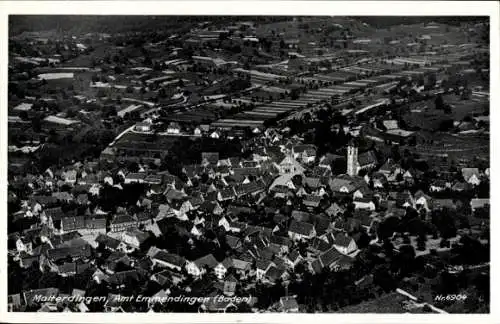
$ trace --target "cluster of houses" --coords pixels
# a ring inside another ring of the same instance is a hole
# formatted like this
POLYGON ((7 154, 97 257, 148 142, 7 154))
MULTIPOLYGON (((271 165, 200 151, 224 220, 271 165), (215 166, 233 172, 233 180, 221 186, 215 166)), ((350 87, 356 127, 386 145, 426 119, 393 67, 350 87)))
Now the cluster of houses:
MULTIPOLYGON (((237 157, 221 158, 218 152, 202 152, 199 164, 183 166, 182 177, 141 165, 136 173, 125 170, 101 171, 97 162, 78 163, 61 170, 53 171, 49 169, 41 175, 18 179, 18 183, 26 183, 34 193, 29 199, 23 200, 21 209, 9 216, 21 221, 31 219, 31 227, 9 235, 9 253, 22 268, 29 268, 36 260, 43 271, 53 271, 62 276, 73 276, 92 269, 92 279, 99 283, 104 282, 113 287, 121 287, 126 277, 179 285, 189 276, 199 280, 211 272, 222 285, 220 291, 229 296, 234 295, 236 284, 243 280, 258 281, 269 285, 288 280, 299 264, 312 273, 319 273, 325 270, 349 269, 359 251, 358 243, 363 232, 368 234, 372 243, 377 243, 377 227, 386 217, 404 217, 407 207, 428 211, 438 208, 461 208, 453 199, 436 199, 430 196, 435 192, 457 189, 457 185, 438 180, 431 184, 428 192, 418 191, 413 193, 405 189, 420 176, 418 171, 404 169, 391 158, 381 164, 374 151, 359 153, 355 142, 349 144, 346 156, 330 154, 318 157, 315 145, 304 144, 297 138, 284 139, 277 130, 271 128, 260 134, 261 144, 247 160, 237 157), (190 241, 206 240, 206 231, 222 231, 229 250, 224 259, 216 259, 212 253, 190 260, 176 252, 152 247, 139 259, 134 253, 144 250, 145 242, 154 237, 169 237, 172 229, 190 241), (132 184, 144 185, 144 195, 137 202, 135 212, 123 205, 112 215, 95 205, 105 185, 120 190, 132 184), (94 249, 102 246, 112 252, 103 265, 97 266, 92 259, 94 249), (334 174, 334 164, 347 163, 346 174, 334 174), (131 269, 122 271, 116 269, 119 263, 126 263, 131 269), (364 177, 359 175, 360 170, 367 170, 364 177), (67 210, 68 204, 79 207, 67 210)), ((489 170, 480 171, 476 168, 463 168, 459 182, 466 189, 488 180, 489 170)), ((13 299, 20 301, 15 307, 31 304, 32 291, 25 291, 13 299)), ((489 207, 489 199, 471 199, 471 211, 489 207)))

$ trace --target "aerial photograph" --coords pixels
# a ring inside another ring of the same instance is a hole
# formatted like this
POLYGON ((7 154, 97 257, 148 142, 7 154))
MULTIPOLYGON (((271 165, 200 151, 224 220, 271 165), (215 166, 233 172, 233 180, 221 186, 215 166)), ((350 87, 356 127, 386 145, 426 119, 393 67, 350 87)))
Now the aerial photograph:
POLYGON ((327 16, 75 15, 8 15, 8 76, 7 111, 8 135, 6 265, 8 312, 117 313, 311 313, 490 314, 490 18, 486 16, 327 16))

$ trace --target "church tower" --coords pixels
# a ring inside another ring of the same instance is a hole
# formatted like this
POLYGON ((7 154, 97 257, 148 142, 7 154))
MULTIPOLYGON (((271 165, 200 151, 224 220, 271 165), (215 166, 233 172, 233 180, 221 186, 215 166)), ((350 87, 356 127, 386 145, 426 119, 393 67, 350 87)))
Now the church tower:
POLYGON ((347 174, 350 176, 354 176, 358 174, 358 166, 357 168, 358 162, 358 148, 356 143, 353 140, 349 142, 347 149, 347 174))

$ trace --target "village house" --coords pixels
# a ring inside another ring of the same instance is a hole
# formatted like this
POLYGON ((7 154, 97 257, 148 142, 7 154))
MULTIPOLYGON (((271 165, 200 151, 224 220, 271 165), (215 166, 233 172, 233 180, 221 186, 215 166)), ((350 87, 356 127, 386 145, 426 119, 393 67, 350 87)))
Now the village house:
POLYGON ((312 210, 319 207, 321 202, 322 198, 321 196, 311 195, 305 195, 302 200, 303 205, 307 208, 311 210, 312 210))
POLYGON ((444 180, 438 179, 431 182, 429 189, 429 191, 434 193, 437 192, 441 192, 445 190, 450 188, 451 184, 448 183, 444 180))
POLYGON ((171 134, 175 135, 180 134, 181 130, 181 128, 178 123, 172 122, 167 126, 166 132, 169 134, 171 134))
POLYGON ((356 198, 353 200, 354 206, 355 204, 355 209, 366 209, 371 211, 375 210, 376 207, 372 199, 368 198, 356 198))
POLYGON ((105 249, 112 251, 116 251, 120 245, 121 241, 104 234, 100 234, 96 237, 95 241, 98 245, 102 245, 105 249))
POLYGON ((286 313, 298 313, 299 311, 299 306, 295 296, 287 296, 285 297, 280 297, 279 306, 280 311, 286 313))
POLYGON ((335 248, 337 247, 333 247, 328 250, 322 253, 318 258, 313 261, 309 263, 310 269, 315 273, 322 273, 323 269, 327 268, 331 270, 336 270, 340 268, 339 263, 343 255, 335 248))
POLYGON ((125 231, 130 228, 136 227, 137 225, 137 220, 133 217, 127 214, 118 214, 111 220, 110 225, 110 231, 113 232, 120 232, 125 231))
POLYGON ((158 250, 151 258, 154 266, 159 266, 168 268, 176 271, 181 272, 186 264, 186 260, 182 257, 178 255, 169 253, 163 250, 158 250))
POLYGON ((479 185, 481 182, 480 177, 480 173, 478 168, 462 168, 461 171, 463 179, 468 183, 475 186, 479 185))
POLYGON ((126 244, 135 249, 138 249, 150 236, 149 232, 144 232, 136 228, 130 228, 123 232, 121 236, 121 240, 126 244))
POLYGON ((331 190, 334 194, 347 195, 351 195, 356 191, 359 186, 351 177, 344 175, 342 175, 329 180, 329 186, 331 190))
POLYGON ((414 199, 415 205, 418 209, 422 208, 426 210, 426 211, 430 211, 432 206, 432 198, 426 194, 421 190, 418 190, 414 195, 414 199))
POLYGON ((238 276, 241 278, 246 278, 249 274, 251 270, 252 263, 248 260, 245 258, 236 256, 232 258, 232 264, 233 268, 238 276))
POLYGON ((379 172, 374 172, 371 177, 372 185, 374 190, 379 189, 384 189, 387 187, 388 181, 386 177, 383 173, 379 172))
POLYGON ((78 174, 76 170, 67 170, 62 173, 62 177, 67 184, 72 185, 76 184, 77 178, 77 174, 78 174))
POLYGON ((215 266, 214 270, 216 277, 220 280, 222 280, 225 276, 228 270, 233 267, 233 263, 232 259, 228 258, 227 258, 217 264, 217 266, 215 266))
POLYGON ((217 152, 202 152, 201 155, 201 165, 206 166, 212 165, 216 166, 219 160, 219 153, 217 152))
POLYGON ((341 253, 345 255, 349 255, 358 250, 356 243, 353 238, 344 233, 337 233, 339 234, 335 235, 335 240, 333 244, 336 249, 341 253))
POLYGON ((285 281, 289 278, 289 274, 285 267, 279 266, 281 267, 275 266, 271 266, 266 272, 264 276, 263 281, 265 283, 271 284, 275 285, 278 280, 285 281))
POLYGON ((339 155, 328 153, 326 154, 320 158, 318 165, 319 167, 324 168, 331 170, 332 170, 332 168, 336 163, 340 163, 341 160, 345 161, 345 157, 339 155))
POLYGON ((301 163, 308 164, 314 162, 316 158, 316 148, 312 145, 297 145, 292 148, 292 152, 294 159, 298 159, 299 160, 303 162, 301 163))
POLYGON ((290 155, 287 155, 277 166, 278 169, 281 175, 282 174, 299 173, 299 174, 304 172, 305 168, 290 155))
POLYGON ((472 212, 476 212, 478 209, 489 208, 490 204, 490 202, 489 198, 473 198, 475 199, 471 199, 470 205, 472 212))
POLYGON ((124 182, 125 184, 138 183, 144 183, 144 181, 147 175, 145 174, 147 173, 128 173, 125 177, 124 182))
POLYGON ((198 278, 202 276, 203 276, 203 274, 207 272, 207 269, 210 270, 214 269, 218 264, 217 260, 214 258, 212 254, 209 254, 205 256, 193 261, 187 261, 185 267, 187 272, 193 276, 198 278))
POLYGON ((294 220, 293 219, 288 229, 288 235, 291 239, 295 241, 309 239, 313 238, 316 234, 316 231, 313 225, 305 222, 301 222, 294 220))
POLYGON ((151 131, 151 128, 152 124, 144 122, 139 122, 141 123, 136 123, 134 127, 134 130, 138 132, 144 132, 146 133, 151 131))
POLYGON ((255 273, 256 280, 263 280, 266 273, 271 267, 275 267, 276 266, 272 261, 263 259, 257 259, 255 265, 256 268, 255 273))

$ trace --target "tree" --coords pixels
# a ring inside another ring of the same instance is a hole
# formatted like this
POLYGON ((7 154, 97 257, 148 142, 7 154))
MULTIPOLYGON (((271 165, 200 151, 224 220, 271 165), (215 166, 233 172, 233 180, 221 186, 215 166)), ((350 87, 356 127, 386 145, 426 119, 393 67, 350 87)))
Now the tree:
POLYGON ((424 251, 426 248, 426 242, 427 238, 426 238, 425 234, 422 234, 418 236, 417 241, 417 250, 422 251, 424 251))
POLYGON ((447 208, 442 209, 433 211, 431 218, 432 223, 436 226, 442 238, 447 239, 451 238, 456 236, 456 230, 455 219, 449 212, 447 208))
POLYGON ((386 265, 378 265, 374 270, 374 275, 373 279, 375 284, 379 285, 385 292, 389 292, 392 291, 397 288, 397 282, 386 265))
POLYGON ((28 120, 29 116, 28 118, 28 114, 27 111, 22 111, 19 113, 19 117, 23 120, 25 121, 28 120))
POLYGON ((118 66, 115 66, 114 70, 115 74, 122 74, 123 72, 123 70, 121 66, 117 65, 118 66))
POLYGON ((390 257, 393 256, 394 252, 394 246, 390 240, 389 239, 385 239, 382 247, 386 255, 390 257))
POLYGON ((399 270, 400 275, 404 276, 410 273, 415 270, 414 264, 415 258, 415 251, 412 245, 407 244, 400 247, 399 249, 399 253, 397 257, 393 259, 395 268, 399 270))
POLYGON ((439 110, 443 110, 445 104, 443 98, 441 94, 438 94, 436 98, 434 104, 435 102, 435 109, 439 110))

